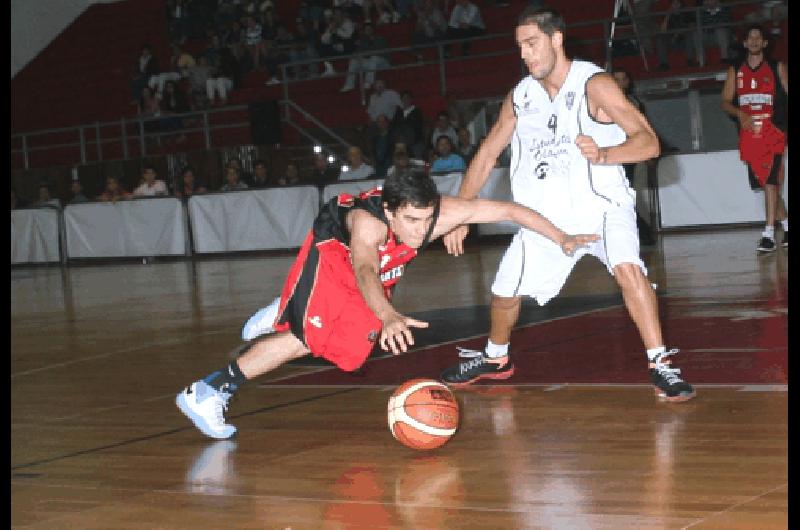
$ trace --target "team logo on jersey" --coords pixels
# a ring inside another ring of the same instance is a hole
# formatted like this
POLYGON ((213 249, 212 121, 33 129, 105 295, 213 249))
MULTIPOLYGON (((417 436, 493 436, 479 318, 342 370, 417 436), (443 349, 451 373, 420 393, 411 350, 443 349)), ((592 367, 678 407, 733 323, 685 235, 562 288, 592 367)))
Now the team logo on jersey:
POLYGON ((566 94, 566 105, 568 110, 572 110, 571 109, 574 103, 575 93, 571 91, 566 94))
POLYGON ((529 115, 536 114, 540 111, 538 107, 531 107, 532 101, 524 101, 521 106, 514 103, 515 110, 515 114, 519 117, 529 115))
POLYGON ((542 180, 547 176, 549 169, 549 165, 546 161, 541 161, 535 168, 534 172, 538 179, 542 180))
POLYGON ((314 315, 316 316, 309 317, 308 320, 312 325, 318 328, 322 328, 323 324, 320 316, 314 315))
POLYGON ((391 255, 385 255, 381 256, 380 267, 378 268, 382 269, 388 264, 391 259, 391 255))

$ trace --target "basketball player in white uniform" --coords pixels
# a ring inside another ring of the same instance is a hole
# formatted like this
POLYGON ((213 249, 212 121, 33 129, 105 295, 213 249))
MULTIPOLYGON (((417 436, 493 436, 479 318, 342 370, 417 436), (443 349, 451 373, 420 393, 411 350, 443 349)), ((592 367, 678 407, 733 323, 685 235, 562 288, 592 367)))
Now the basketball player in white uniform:
MULTIPOLYGON (((621 164, 647 160, 660 154, 658 139, 644 116, 633 106, 612 77, 593 64, 566 58, 563 46, 565 21, 556 11, 528 8, 519 17, 515 36, 529 74, 506 96, 498 119, 469 166, 458 194, 462 198, 476 198, 501 152, 511 143, 511 187, 514 200, 534 209, 567 233, 597 233, 602 239, 568 257, 547 239, 525 229, 517 233, 502 260, 492 287, 491 330, 485 352, 462 351, 460 356, 469 358, 443 371, 442 381, 458 386, 484 379, 504 379, 513 375, 514 367, 508 353, 511 331, 518 319, 522 295, 535 298, 541 306, 558 294, 578 260, 587 253, 599 259, 618 282, 627 308, 644 341, 651 379, 659 397, 671 401, 684 401, 694 396, 694 389, 680 377, 680 370, 672 367, 669 357, 679 350, 664 347, 655 294, 640 256, 635 210, 635 193, 629 186, 621 164)), ((464 225, 445 236, 445 244, 450 254, 461 255, 467 229, 464 225)))

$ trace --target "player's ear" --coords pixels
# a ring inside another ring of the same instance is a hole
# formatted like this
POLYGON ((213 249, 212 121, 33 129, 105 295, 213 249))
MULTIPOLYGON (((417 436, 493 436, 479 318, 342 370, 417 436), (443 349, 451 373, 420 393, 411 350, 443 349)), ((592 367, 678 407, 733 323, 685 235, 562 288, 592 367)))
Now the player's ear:
POLYGON ((551 37, 551 41, 553 45, 554 48, 559 48, 563 47, 563 40, 564 36, 562 32, 558 31, 555 31, 551 37))

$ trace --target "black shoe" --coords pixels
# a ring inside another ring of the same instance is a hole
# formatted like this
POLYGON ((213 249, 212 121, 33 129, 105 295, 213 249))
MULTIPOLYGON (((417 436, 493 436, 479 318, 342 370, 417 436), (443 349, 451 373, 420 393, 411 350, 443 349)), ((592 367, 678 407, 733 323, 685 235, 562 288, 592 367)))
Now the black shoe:
POLYGON ((788 236, 789 232, 787 231, 785 231, 783 235, 783 237, 781 245, 784 248, 788 248, 788 236))
POLYGON ((776 247, 775 241, 767 236, 761 238, 757 247, 757 252, 771 252, 775 251, 776 247))
POLYGON ((661 399, 672 402, 680 402, 688 400, 695 396, 695 392, 692 386, 679 377, 680 369, 671 367, 671 360, 666 358, 678 352, 678 349, 671 349, 660 354, 649 363, 649 372, 651 381, 654 386, 656 393, 661 399))
POLYGON ((497 359, 491 359, 481 354, 480 356, 466 360, 448 368, 442 372, 440 379, 448 385, 459 386, 469 385, 482 379, 506 379, 512 376, 514 372, 514 366, 509 356, 504 357, 497 359))

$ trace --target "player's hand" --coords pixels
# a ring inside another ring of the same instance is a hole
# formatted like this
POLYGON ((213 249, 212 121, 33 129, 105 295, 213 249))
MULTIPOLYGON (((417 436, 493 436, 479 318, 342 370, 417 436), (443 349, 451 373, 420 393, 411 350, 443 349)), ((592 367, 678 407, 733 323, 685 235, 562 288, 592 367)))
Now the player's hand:
POLYGON ((602 151, 592 137, 585 135, 578 135, 575 142, 576 145, 579 149, 584 157, 592 164, 605 163, 604 157, 602 151))
POLYGON ((571 235, 567 234, 564 238, 561 244, 562 251, 568 256, 572 256, 578 248, 588 246, 588 244, 599 240, 600 236, 596 234, 581 234, 571 235))
POLYGON ((749 131, 753 129, 754 123, 752 116, 743 111, 739 112, 738 117, 742 130, 747 130, 749 131))
POLYGON ((463 242, 468 233, 468 225, 460 225, 452 230, 443 237, 444 244, 448 253, 454 256, 458 256, 464 253, 463 246, 463 242))
POLYGON ((390 351, 395 355, 401 353, 406 352, 408 348, 414 344, 413 336, 409 327, 422 328, 426 328, 430 325, 426 322, 418 320, 398 314, 396 314, 384 320, 379 342, 381 347, 384 351, 390 351))

